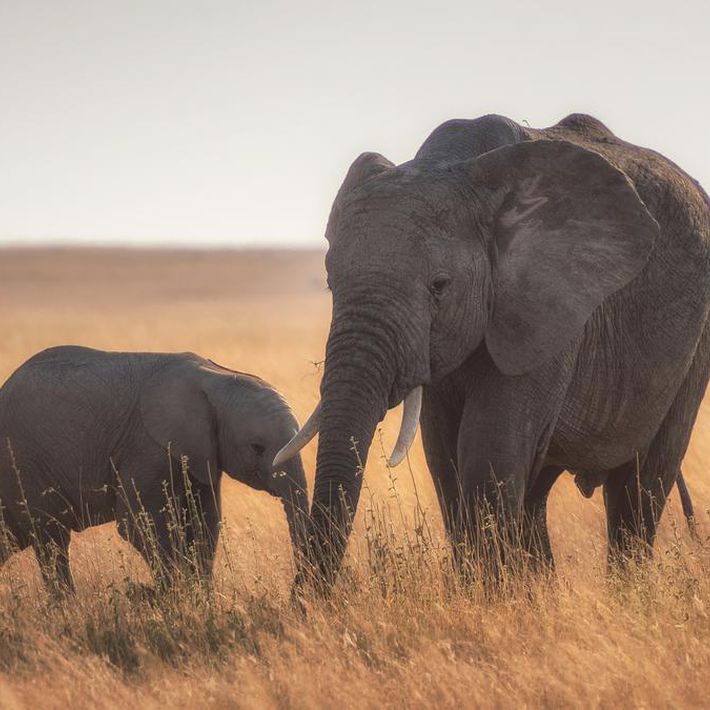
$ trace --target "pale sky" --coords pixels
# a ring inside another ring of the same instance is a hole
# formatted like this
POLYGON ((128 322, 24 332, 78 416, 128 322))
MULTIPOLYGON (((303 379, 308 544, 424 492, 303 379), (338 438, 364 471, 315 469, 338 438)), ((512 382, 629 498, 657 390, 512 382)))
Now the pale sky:
POLYGON ((570 0, 390 2, 191 0, 0 0, 0 243, 62 242, 320 246, 331 201, 351 161, 363 150, 378 150, 397 163, 408 160, 433 128, 446 119, 500 113, 536 127, 548 126, 572 111, 593 113, 624 139, 660 150, 710 189, 710 3, 706 0, 577 2, 570 0))

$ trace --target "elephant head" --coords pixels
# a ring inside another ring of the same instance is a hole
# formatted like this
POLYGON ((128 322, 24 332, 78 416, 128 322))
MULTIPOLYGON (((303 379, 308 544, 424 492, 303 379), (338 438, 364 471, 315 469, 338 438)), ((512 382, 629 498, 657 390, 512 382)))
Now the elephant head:
POLYGON ((301 559, 308 509, 307 483, 300 455, 277 467, 273 465, 274 456, 298 430, 298 423, 284 398, 267 383, 255 376, 236 372, 200 358, 169 367, 153 377, 142 393, 141 408, 143 422, 153 439, 170 452, 174 459, 187 456, 190 475, 196 480, 217 490, 221 472, 255 489, 268 492, 282 501, 297 562, 301 559))
POLYGON ((388 409, 404 401, 403 426, 390 463, 397 464, 413 440, 420 411, 422 386, 450 374, 484 343, 497 367, 506 375, 520 375, 540 366, 569 345, 604 299, 641 273, 659 229, 626 176, 596 153, 564 141, 537 140, 499 147, 477 158, 448 165, 417 159, 397 167, 378 154, 364 153, 353 163, 334 202, 326 233, 329 247, 325 262, 334 305, 318 409, 276 461, 285 460, 319 430, 316 478, 311 516, 318 568, 328 581, 339 566, 360 492, 362 471, 377 423, 388 409))

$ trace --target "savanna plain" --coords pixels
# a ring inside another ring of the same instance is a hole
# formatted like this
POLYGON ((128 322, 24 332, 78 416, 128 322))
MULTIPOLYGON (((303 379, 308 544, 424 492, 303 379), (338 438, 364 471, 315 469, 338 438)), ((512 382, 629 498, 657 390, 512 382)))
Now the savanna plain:
MULTIPOLYGON (((604 509, 600 491, 586 501, 566 474, 553 489, 548 514, 558 571, 551 579, 524 577, 512 580, 505 594, 490 596, 476 581, 464 587, 451 571, 438 507, 419 438, 404 465, 388 470, 384 460, 397 434, 399 411, 388 413, 370 453, 362 496, 344 570, 330 599, 306 598, 302 609, 294 609, 289 600, 292 565, 286 523, 278 501, 224 479, 224 521, 212 589, 185 582, 155 601, 130 592, 136 583, 150 581, 148 568, 110 524, 73 535, 70 556, 78 593, 61 601, 46 595, 32 551, 15 555, 0 571, 0 707, 295 707, 701 707, 710 703, 710 399, 703 404, 684 467, 697 515, 697 541, 688 534, 675 490, 667 506, 653 561, 620 577, 607 575, 604 509)), ((257 374, 281 389, 302 422, 316 404, 330 311, 321 251, 225 251, 74 249, 6 249, 0 253, 0 378, 3 382, 27 357, 47 346, 72 342, 110 350, 193 351, 233 368, 257 374)), ((316 442, 303 451, 312 488, 316 442)))

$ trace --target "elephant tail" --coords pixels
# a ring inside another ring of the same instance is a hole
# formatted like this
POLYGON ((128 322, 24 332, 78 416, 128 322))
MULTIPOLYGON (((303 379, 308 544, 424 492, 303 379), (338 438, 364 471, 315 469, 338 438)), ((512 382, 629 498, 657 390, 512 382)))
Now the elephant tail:
POLYGON ((693 537, 697 536, 695 517, 693 505, 682 471, 680 471, 676 480, 677 485, 682 507, 690 532, 693 537))

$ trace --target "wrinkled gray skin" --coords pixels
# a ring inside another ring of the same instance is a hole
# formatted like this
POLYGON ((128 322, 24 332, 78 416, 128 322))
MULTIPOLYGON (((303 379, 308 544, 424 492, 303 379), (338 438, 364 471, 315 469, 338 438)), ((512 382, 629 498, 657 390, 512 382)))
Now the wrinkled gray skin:
POLYGON ((365 462, 377 423, 416 386, 425 385, 421 423, 426 456, 453 543, 478 543, 483 532, 472 523, 486 499, 505 530, 517 526, 535 559, 552 562, 544 510, 550 488, 564 469, 576 473, 582 485, 604 485, 610 554, 624 557, 641 542, 651 545, 665 500, 677 477, 709 375, 710 235, 708 198, 699 185, 663 156, 620 140, 595 118, 575 113, 548 129, 530 129, 496 115, 445 122, 430 135, 413 160, 397 167, 380 155, 366 152, 353 163, 335 201, 326 232, 329 247, 325 262, 334 305, 321 390, 320 434, 312 520, 316 567, 328 582, 338 569, 349 530, 343 502, 354 512, 360 492, 359 461, 365 462), (351 448, 356 440, 359 462, 351 448))
POLYGON ((258 490, 265 491, 282 499, 295 548, 307 513, 306 481, 300 457, 295 457, 274 474, 272 467, 273 454, 292 436, 298 425, 286 402, 270 385, 254 376, 232 371, 193 354, 115 353, 70 346, 47 349, 24 363, 0 389, 0 499, 5 523, 19 548, 35 547, 48 586, 74 589, 68 562, 69 532, 116 519, 121 535, 132 543, 152 566, 156 561, 167 576, 181 549, 172 541, 167 501, 186 512, 186 545, 196 544, 201 574, 210 574, 219 532, 220 512, 220 481, 222 472, 258 490), (139 518, 143 510, 152 518, 158 545, 157 560, 139 518), (187 496, 180 456, 188 456, 188 480, 195 499, 194 506, 187 496))

